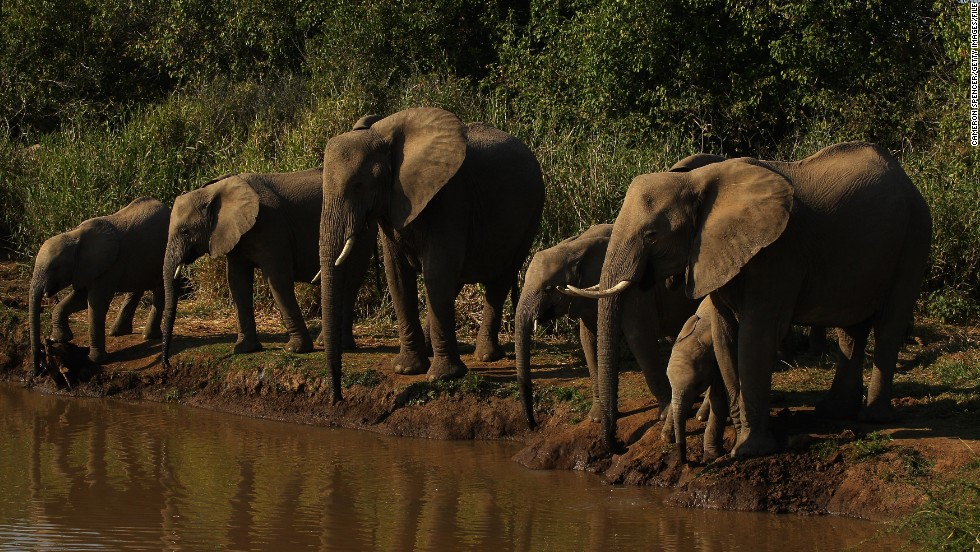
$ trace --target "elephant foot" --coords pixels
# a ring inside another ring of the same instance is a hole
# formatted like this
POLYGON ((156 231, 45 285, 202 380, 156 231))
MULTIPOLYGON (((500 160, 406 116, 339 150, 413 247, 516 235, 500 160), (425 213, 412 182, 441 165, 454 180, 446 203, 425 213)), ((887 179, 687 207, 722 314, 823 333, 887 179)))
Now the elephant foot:
POLYGON ((719 447, 711 447, 705 446, 703 453, 702 461, 705 463, 709 463, 716 460, 724 455, 724 450, 719 447))
POLYGON ((313 350, 313 344, 309 337, 304 338, 300 337, 291 337, 287 344, 283 346, 283 349, 290 353, 301 354, 308 353, 313 350))
POLYGON ((66 327, 62 327, 54 326, 50 336, 50 341, 57 343, 68 343, 72 341, 74 336, 70 328, 66 327))
POLYGON ((396 374, 407 375, 414 375, 426 373, 430 367, 430 362, 427 358, 414 353, 402 351, 392 361, 393 370, 396 374))
POLYGON ((739 441, 732 450, 732 456, 738 458, 745 458, 763 456, 776 452, 777 448, 777 444, 773 435, 767 431, 754 431, 750 433, 744 430, 740 435, 739 441))
POLYGON ((431 382, 456 379, 463 377, 469 370, 466 366, 460 359, 451 360, 444 357, 437 357, 431 364, 427 372, 427 379, 431 382))
POLYGON ((505 353, 503 349, 498 343, 494 343, 487 341, 479 341, 474 354, 474 358, 482 362, 493 362, 501 359, 505 357, 505 353))
POLYGON ((158 339, 162 338, 162 333, 160 327, 152 327, 144 330, 143 336, 144 340, 149 340, 158 339))
POLYGON ((320 333, 314 341, 315 346, 321 346, 321 348, 324 344, 324 335, 322 331, 320 333))
POLYGON ((887 423, 895 421, 897 417, 889 401, 885 400, 879 400, 867 405, 861 409, 858 415, 858 419, 865 422, 878 423, 887 423))
POLYGON ((602 410, 600 406, 597 401, 593 401, 592 406, 587 416, 590 421, 594 423, 600 423, 602 418, 602 410))
POLYGON ((96 364, 103 364, 107 362, 109 358, 109 356, 105 351, 100 349, 90 348, 90 351, 88 357, 90 361, 96 364))
POLYGON ((242 354, 261 351, 263 348, 260 342, 256 339, 239 338, 236 342, 233 348, 233 354, 242 354))
POLYGON ((132 322, 131 321, 127 322, 122 322, 114 324, 110 330, 109 335, 113 336, 117 336, 128 335, 133 333, 132 322))

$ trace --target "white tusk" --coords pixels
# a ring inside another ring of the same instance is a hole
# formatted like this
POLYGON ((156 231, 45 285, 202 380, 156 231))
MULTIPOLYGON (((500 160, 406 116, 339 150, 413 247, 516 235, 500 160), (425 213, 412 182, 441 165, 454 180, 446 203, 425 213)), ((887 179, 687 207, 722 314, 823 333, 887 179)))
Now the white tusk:
POLYGON ((344 246, 339 256, 335 262, 335 266, 340 266, 348 256, 352 249, 354 241, 353 236, 346 241, 344 246))
POLYGON ((584 288, 585 291, 595 291, 599 290, 599 284, 596 284, 587 288, 584 288))
POLYGON ((538 326, 538 322, 539 321, 535 320, 533 322, 533 333, 536 333, 537 331, 538 326))
POLYGON ((178 264, 174 274, 174 279, 176 280, 179 276, 183 265, 182 264, 178 264))
POLYGON ((587 298, 596 299, 610 297, 620 293, 630 286, 631 282, 626 280, 621 281, 613 287, 606 290, 583 290, 571 285, 567 285, 567 293, 587 298))
POLYGON ((311 281, 311 284, 315 284, 320 280, 321 276, 322 270, 321 270, 316 273, 316 274, 311 281))

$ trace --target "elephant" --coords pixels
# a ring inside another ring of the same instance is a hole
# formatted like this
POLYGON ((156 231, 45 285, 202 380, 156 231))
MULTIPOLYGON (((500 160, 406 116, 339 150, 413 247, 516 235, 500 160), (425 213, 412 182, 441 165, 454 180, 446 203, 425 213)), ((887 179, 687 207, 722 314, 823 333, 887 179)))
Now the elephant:
POLYGON ((685 432, 685 422, 695 400, 700 394, 705 394, 703 405, 711 405, 705 412, 698 411, 698 418, 708 423, 705 429, 703 461, 708 462, 723 455, 723 436, 725 424, 729 414, 729 403, 723 379, 714 354, 711 324, 713 306, 709 295, 702 301, 697 310, 684 324, 673 345, 667 367, 667 375, 672 393, 671 410, 664 424, 664 436, 676 438, 680 460, 685 463, 687 459, 685 432))
MULTIPOLYGON (((549 321, 563 315, 578 320, 580 340, 592 383, 593 401, 589 418, 598 422, 600 413, 598 395, 596 365, 596 327, 597 305, 594 300, 568 295, 561 290, 567 285, 585 287, 597 284, 613 224, 593 225, 580 235, 567 239, 550 248, 535 253, 527 269, 515 317, 515 346, 517 377, 524 414, 531 428, 535 428, 530 371, 530 351, 532 330, 537 322, 549 321)), ((649 389, 657 399, 661 415, 667 414, 671 395, 656 337, 660 335, 675 335, 683 323, 697 308, 698 302, 687 298, 683 293, 667 290, 664 280, 644 289, 630 289, 622 322, 622 329, 629 347, 642 371, 649 389)))
POLYGON ((492 361, 504 357, 498 338, 504 299, 515 283, 539 227, 546 193, 540 167, 533 153, 519 139, 483 123, 464 124, 453 113, 437 108, 410 108, 383 118, 372 116, 360 120, 353 130, 329 139, 324 152, 323 203, 320 232, 324 341, 333 402, 341 401, 341 357, 336 314, 329 308, 338 292, 337 268, 343 266, 353 244, 365 240, 365 228, 377 225, 381 230, 386 277, 398 321, 400 350, 392 362, 395 374, 422 374, 432 381, 461 377, 468 369, 459 356, 455 332, 455 299, 464 283, 481 283, 485 288, 483 315, 474 355, 477 360, 492 361), (429 361, 418 312, 417 274, 421 272, 425 289, 433 359, 429 361))
POLYGON ((852 142, 828 146, 802 161, 782 162, 740 158, 709 165, 684 173, 652 173, 634 177, 615 222, 600 279, 600 290, 577 292, 599 299, 598 332, 598 359, 604 442, 613 450, 622 448, 616 441, 615 335, 624 306, 619 292, 654 273, 654 277, 674 277, 690 298, 711 297, 716 313, 712 326, 712 339, 732 411, 737 413, 738 438, 731 454, 739 458, 775 452, 776 442, 768 427, 771 381, 777 341, 793 323, 841 328, 842 353, 830 392, 819 407, 824 415, 879 421, 893 419, 890 398, 896 360, 927 264, 932 232, 931 216, 927 204, 894 157, 886 150, 870 143, 852 142), (874 368, 866 402, 862 404, 863 384, 860 367, 868 335, 875 331, 874 368))
POLYGON ((160 201, 146 196, 135 200, 115 213, 86 220, 74 229, 54 236, 44 242, 37 253, 30 285, 29 302, 30 333, 33 375, 40 375, 46 369, 40 336, 40 313, 42 296, 50 297, 70 285, 73 290, 53 308, 51 341, 68 342, 74 338, 67 319, 72 313, 88 308, 89 328, 89 360, 100 365, 108 360, 105 344, 105 319, 111 301, 116 293, 126 293, 126 299, 110 331, 111 336, 131 333, 134 314, 144 291, 153 291, 153 305, 146 322, 143 335, 146 339, 159 338, 163 293, 161 277, 169 211, 160 201))
MULTIPOLYGON (((174 202, 162 271, 166 298, 163 325, 162 361, 169 365, 170 347, 178 297, 173 283, 182 266, 191 263, 206 253, 213 257, 226 256, 228 283, 237 314, 238 334, 233 353, 239 354, 262 350, 256 331, 253 299, 254 269, 259 267, 267 280, 289 336, 284 349, 297 354, 312 351, 314 345, 296 299, 294 281, 310 282, 318 268, 318 229, 322 199, 321 185, 323 168, 285 173, 243 173, 222 176, 177 197, 174 202)), ((343 345, 349 348, 354 346, 352 329, 354 301, 366 273, 376 241, 374 233, 366 232, 365 237, 351 253, 351 261, 341 278, 343 293, 339 295, 344 328, 343 345)))

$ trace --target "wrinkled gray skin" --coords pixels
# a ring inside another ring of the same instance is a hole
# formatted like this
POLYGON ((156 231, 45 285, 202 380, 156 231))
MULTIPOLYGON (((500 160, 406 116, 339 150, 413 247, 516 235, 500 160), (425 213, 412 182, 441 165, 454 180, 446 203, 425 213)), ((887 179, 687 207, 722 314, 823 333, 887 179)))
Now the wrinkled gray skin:
MULTIPOLYGON (((583 289, 598 283, 602 265, 612 228, 611 224, 594 225, 578 236, 567 239, 552 247, 535 253, 528 267, 516 311, 515 326, 515 345, 517 376, 523 408, 530 427, 535 428, 530 370, 530 352, 534 322, 546 322, 565 315, 578 320, 581 343, 592 383, 593 397, 590 419, 598 422, 600 414, 596 368, 596 328, 597 302, 592 299, 566 295, 558 289, 570 284, 583 289)), ((667 415, 670 398, 670 388, 665 376, 664 362, 656 339, 662 335, 676 335, 682 324, 698 305, 698 301, 688 299, 680 292, 667 290, 664 281, 643 289, 639 287, 629 290, 622 321, 622 331, 651 391, 657 399, 662 418, 667 415)))
POLYGON ((74 338, 67 319, 72 313, 88 308, 90 357, 93 362, 102 363, 109 359, 105 349, 105 318, 114 293, 127 293, 126 299, 110 332, 111 336, 131 333, 134 314, 143 292, 149 290, 153 291, 153 304, 144 329, 144 337, 148 339, 160 337, 160 320, 163 298, 161 275, 169 211, 161 202, 151 198, 140 198, 111 215, 89 219, 73 230, 49 238, 41 247, 36 257, 29 293, 29 311, 33 374, 38 375, 46 369, 40 337, 40 313, 42 296, 50 297, 70 285, 72 291, 53 308, 51 341, 68 342, 74 338))
POLYGON ((687 462, 685 431, 686 418, 695 400, 702 394, 706 394, 704 404, 710 404, 710 409, 703 415, 699 410, 699 416, 707 415, 707 425, 705 430, 703 462, 709 462, 724 454, 723 443, 724 428, 729 412, 729 404, 726 392, 710 392, 709 388, 720 390, 726 389, 714 353, 712 341, 711 317, 714 310, 710 298, 706 298, 698 308, 697 312, 687 320, 678 335, 671 352, 667 368, 667 375, 672 392, 671 411, 664 425, 664 440, 671 441, 676 437, 680 461, 687 462))
POLYGON ((341 400, 341 354, 335 314, 328 308, 339 291, 337 265, 345 266, 344 245, 364 240, 364 227, 377 223, 381 229, 386 275, 399 325, 400 351, 392 363, 396 374, 427 373, 430 380, 461 377, 467 370, 457 351, 454 301, 464 283, 483 283, 486 295, 475 355, 478 360, 495 360, 504 356, 498 340, 503 303, 529 251, 539 225, 545 197, 539 164, 529 149, 516 138, 481 123, 463 124, 456 116, 441 109, 415 107, 384 118, 364 118, 354 130, 330 139, 324 152, 323 205, 320 236, 320 256, 322 276, 324 343, 334 402, 341 400), (421 272, 425 286, 433 360, 428 360, 418 307, 417 276, 421 272))
MULTIPOLYGON (((926 267, 931 237, 931 218, 926 203, 891 154, 875 145, 854 142, 830 146, 799 162, 777 162, 743 158, 717 163, 683 174, 659 173, 635 177, 614 226, 600 280, 603 291, 623 281, 638 283, 652 266, 656 277, 683 277, 687 295, 696 299, 709 294, 718 313, 712 325, 712 339, 733 412, 741 414, 734 456, 757 456, 774 452, 776 445, 768 427, 771 380, 777 341, 793 323, 842 328, 842 350, 831 391, 819 407, 825 415, 880 421, 892 419, 890 400, 895 363, 926 267), (871 330, 875 332, 874 369, 866 403, 862 404, 861 359, 871 330)), ((598 357, 605 443, 616 449, 615 422, 617 348, 614 341, 624 304, 619 295, 599 299, 598 357)))
MULTIPOLYGON (((257 267, 267 280, 289 336, 285 349, 299 354, 313 350, 313 343, 295 295, 294 282, 311 282, 318 270, 318 234, 322 196, 322 168, 298 172, 260 174, 246 173, 224 176, 176 198, 170 222, 163 273, 166 301, 163 329, 162 358, 168 364, 178 294, 174 282, 178 266, 189 264, 205 254, 227 257, 227 279, 237 316, 238 336, 233 351, 236 355, 262 349, 256 333, 253 298, 254 272, 257 267)), ((353 252, 343 280, 342 308, 345 347, 354 347, 352 329, 354 300, 368 266, 375 242, 375 234, 367 233, 365 238, 353 252)))

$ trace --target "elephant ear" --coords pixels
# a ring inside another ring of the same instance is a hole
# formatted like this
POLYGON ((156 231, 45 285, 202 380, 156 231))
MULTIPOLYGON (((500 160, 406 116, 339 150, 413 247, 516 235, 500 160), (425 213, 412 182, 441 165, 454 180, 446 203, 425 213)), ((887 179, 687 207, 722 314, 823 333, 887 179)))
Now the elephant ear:
POLYGON ((695 187, 700 193, 699 223, 693 237, 687 272, 686 293, 690 298, 701 298, 724 285, 737 275, 744 265, 763 248, 774 242, 783 232, 788 222, 793 203, 794 189, 791 183, 783 176, 750 160, 738 159, 710 165, 689 173, 695 187))
POLYGON ((238 176, 232 176, 203 188, 208 192, 208 201, 207 210, 213 227, 209 243, 209 254, 214 257, 225 255, 235 247, 242 235, 254 226, 258 214, 260 201, 258 195, 246 181, 238 176))
POLYGON ((703 153, 697 153, 680 160, 669 168, 667 172, 689 172, 695 169, 712 164, 722 162, 728 159, 719 155, 703 153))
POLYGON ((442 109, 430 108, 414 108, 398 112, 373 124, 370 129, 377 133, 389 146, 391 154, 392 180, 389 213, 390 221, 395 228, 400 230, 413 221, 429 202, 458 171, 466 155, 467 144, 465 126, 456 116, 442 109))
POLYGON ((351 130, 354 131, 361 130, 365 130, 371 127, 375 123, 383 118, 382 116, 374 114, 368 114, 360 118, 354 125, 351 130))
POLYGON ((100 218, 85 221, 78 229, 80 233, 76 247, 75 260, 72 283, 76 289, 86 289, 117 260, 119 252, 119 234, 112 224, 100 218))

